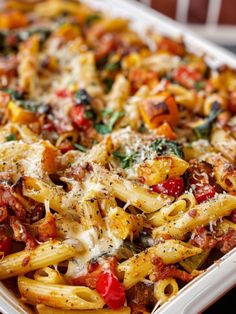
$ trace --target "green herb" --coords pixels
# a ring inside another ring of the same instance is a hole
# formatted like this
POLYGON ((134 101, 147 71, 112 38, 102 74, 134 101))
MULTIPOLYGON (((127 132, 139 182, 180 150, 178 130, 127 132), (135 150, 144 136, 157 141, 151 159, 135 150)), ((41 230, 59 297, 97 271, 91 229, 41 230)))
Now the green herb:
POLYGON ((11 135, 6 136, 6 141, 15 141, 16 139, 16 135, 14 134, 9 134, 11 135))
POLYGON ((199 81, 195 83, 194 86, 195 90, 198 92, 202 90, 202 88, 203 90, 205 86, 205 82, 203 81, 199 81))
POLYGON ((126 154, 127 155, 121 153, 119 149, 117 149, 117 150, 113 152, 113 156, 118 160, 119 160, 120 166, 124 169, 132 166, 133 163, 136 157, 136 153, 134 152, 130 152, 132 153, 126 154))
POLYGON ((39 102, 34 100, 20 100, 19 102, 19 106, 29 111, 36 113, 42 114, 47 113, 50 109, 49 105, 44 103, 39 102))
POLYGON ((110 62, 106 64, 104 69, 107 71, 112 72, 119 70, 120 70, 121 66, 120 61, 116 61, 118 62, 110 62))
POLYGON ((91 98, 90 96, 85 89, 79 89, 76 93, 75 91, 74 97, 77 105, 81 105, 82 104, 88 106, 91 104, 91 98))
POLYGON ((110 131, 111 132, 114 126, 119 119, 123 116, 124 116, 124 112, 121 112, 115 111, 111 114, 110 119, 108 125, 108 127, 110 131))
POLYGON ((20 92, 16 90, 10 89, 12 88, 6 88, 8 89, 4 90, 8 95, 10 95, 13 100, 24 100, 24 95, 20 92))
POLYGON ((95 113, 93 111, 89 110, 85 110, 85 118, 88 119, 94 119, 95 117, 95 113))
POLYGON ((113 112, 114 111, 110 108, 105 108, 107 109, 102 110, 102 117, 105 118, 108 116, 110 116, 113 112))
POLYGON ((144 123, 142 122, 138 130, 140 133, 144 133, 148 130, 147 129, 144 123))
POLYGON ((216 100, 212 105, 212 109, 210 114, 208 118, 204 119, 203 119, 193 128, 193 132, 194 132, 198 139, 206 139, 209 137, 212 127, 212 126, 220 111, 220 105, 216 100))
POLYGON ((101 19, 101 16, 99 14, 95 13, 90 15, 89 14, 86 18, 85 23, 86 26, 90 26, 95 22, 101 19))
POLYGON ((108 118, 108 122, 106 126, 106 124, 99 124, 95 126, 98 133, 103 134, 107 134, 112 132, 114 126, 119 119, 120 118, 124 115, 124 112, 113 111, 109 108, 102 111, 102 117, 105 118, 107 117, 108 118))
POLYGON ((180 143, 162 138, 155 140, 151 145, 150 147, 157 152, 158 155, 164 155, 173 154, 181 158, 183 158, 184 157, 182 145, 180 143))
POLYGON ((83 146, 79 144, 76 143, 72 145, 78 150, 82 152, 86 152, 86 148, 83 146))
POLYGON ((34 28, 30 29, 21 31, 17 34, 17 37, 19 41, 24 41, 28 39, 30 37, 35 34, 38 34, 40 42, 42 43, 46 41, 49 36, 51 35, 52 31, 50 29, 44 28, 34 28))
POLYGON ((110 133, 110 131, 108 127, 104 124, 97 124, 95 127, 98 133, 102 134, 103 135, 110 133))
POLYGON ((112 78, 106 78, 106 80, 105 78, 103 82, 105 86, 105 91, 106 93, 110 92, 111 89, 113 85, 114 81, 112 78))

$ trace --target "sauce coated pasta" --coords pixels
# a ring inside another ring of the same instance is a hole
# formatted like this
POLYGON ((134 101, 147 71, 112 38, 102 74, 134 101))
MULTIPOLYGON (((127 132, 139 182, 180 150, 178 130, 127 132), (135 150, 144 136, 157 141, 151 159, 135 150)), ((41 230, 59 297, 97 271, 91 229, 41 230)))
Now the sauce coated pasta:
POLYGON ((129 26, 129 21, 120 17, 112 17, 73 0, 23 1, 8 0, 0 12, 0 265, 0 280, 15 290, 18 297, 35 313, 101 313, 134 314, 151 312, 156 304, 160 305, 174 297, 182 286, 200 274, 217 258, 233 249, 236 245, 236 72, 228 67, 210 68, 203 56, 190 52, 182 39, 166 37, 149 32, 147 44, 129 26))

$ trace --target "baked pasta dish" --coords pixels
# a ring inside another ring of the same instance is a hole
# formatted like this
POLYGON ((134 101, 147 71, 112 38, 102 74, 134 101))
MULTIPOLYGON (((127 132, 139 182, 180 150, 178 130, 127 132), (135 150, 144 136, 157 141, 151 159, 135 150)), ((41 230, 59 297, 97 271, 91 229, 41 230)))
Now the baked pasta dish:
POLYGON ((187 48, 182 38, 169 38, 149 31, 146 40, 139 37, 125 19, 98 12, 77 1, 54 0, 42 1, 26 1, 8 0, 0 12, 0 279, 26 306, 31 313, 48 314, 68 314, 149 313, 177 294, 178 290, 204 271, 211 264, 236 246, 236 72, 227 66, 215 68, 209 66, 204 55, 191 52, 191 47, 187 48))

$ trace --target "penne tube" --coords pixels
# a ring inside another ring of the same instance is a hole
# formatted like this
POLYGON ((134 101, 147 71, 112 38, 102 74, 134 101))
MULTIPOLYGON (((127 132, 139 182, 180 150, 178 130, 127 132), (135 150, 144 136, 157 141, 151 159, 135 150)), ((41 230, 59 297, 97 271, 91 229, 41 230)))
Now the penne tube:
POLYGON ((138 235, 139 233, 143 228, 144 219, 143 216, 139 215, 135 215, 125 212, 126 211, 119 207, 116 207, 111 209, 109 215, 108 214, 109 220, 109 226, 112 233, 117 237, 122 239, 126 239, 128 237, 132 238, 138 235))
POLYGON ((190 210, 194 210, 196 215, 193 217, 189 211, 185 213, 179 218, 159 227, 158 227, 153 230, 153 234, 156 238, 164 234, 167 234, 174 238, 179 239, 184 239, 185 233, 192 231, 195 227, 199 226, 206 225, 212 221, 216 221, 218 218, 230 215, 231 211, 236 208, 236 197, 231 195, 219 194, 215 198, 203 203, 196 206, 190 210))
POLYGON ((105 169, 97 165, 93 165, 94 170, 100 175, 101 182, 114 192, 115 197, 121 200, 126 203, 129 201, 129 204, 134 206, 146 213, 150 213, 155 211, 159 209, 173 200, 173 197, 162 194, 155 193, 132 182, 121 177, 111 174, 105 169))
POLYGON ((231 162, 234 163, 236 159, 236 141, 233 137, 229 135, 230 134, 222 129, 216 129, 214 130, 213 130, 211 138, 211 143, 217 151, 218 151, 227 159, 231 162))
MULTIPOLYGON (((69 259, 78 255, 78 247, 76 249, 69 245, 65 243, 57 241, 50 241, 43 244, 41 244, 33 250, 25 250, 15 253, 8 255, 0 261, 0 280, 8 278, 27 273, 28 272, 61 262, 69 259)), ((81 252, 83 249, 81 245, 81 252)))
POLYGON ((98 309, 104 307, 104 301, 96 291, 84 286, 74 286, 54 284, 50 284, 34 280, 28 278, 23 276, 18 276, 18 287, 21 294, 27 303, 34 304, 42 303, 46 305, 58 308, 67 309, 98 309))
POLYGON ((88 192, 82 200, 81 203, 82 214, 81 217, 81 225, 82 223, 84 230, 88 229, 92 227, 94 227, 98 230, 101 235, 104 229, 105 231, 105 222, 102 217, 100 211, 97 195, 99 196, 99 192, 95 191, 96 192, 90 191, 92 192, 88 192))
POLYGON ((78 310, 68 310, 58 309, 50 307, 41 304, 36 306, 37 310, 39 314, 114 314, 129 314, 131 313, 131 309, 128 307, 124 307, 118 310, 114 310, 106 308, 105 309, 87 310, 82 310, 84 311, 78 310))
POLYGON ((111 92, 108 97, 108 108, 110 108, 113 110, 117 111, 121 111, 123 108, 128 98, 130 91, 129 81, 122 75, 118 75, 113 85, 111 92))
POLYGON ((165 264, 173 264, 185 258, 199 254, 203 251, 201 249, 184 242, 176 240, 166 240, 166 241, 148 249, 132 257, 118 265, 118 272, 121 277, 124 276, 123 284, 126 290, 135 285, 137 282, 141 281, 152 272, 154 266, 152 262, 152 257, 160 257, 165 264))
POLYGON ((64 210, 62 203, 62 198, 65 197, 66 199, 66 194, 63 190, 63 189, 57 186, 51 184, 51 185, 41 180, 41 179, 30 177, 25 176, 24 178, 23 176, 23 194, 28 197, 40 203, 44 203, 45 200, 48 200, 50 204, 50 208, 60 213, 62 213, 64 210))
POLYGON ((52 268, 48 267, 47 267, 40 269, 35 272, 34 277, 35 280, 43 282, 50 284, 64 284, 66 283, 64 279, 60 273, 56 270, 52 268))
POLYGON ((154 295, 157 300, 162 304, 169 300, 171 297, 177 294, 179 290, 178 285, 175 279, 173 278, 165 278, 167 279, 159 280, 156 284, 155 282, 154 291, 154 295))
POLYGON ((186 204, 185 200, 178 200, 170 205, 169 205, 162 208, 158 211, 154 213, 148 215, 148 218, 152 225, 157 227, 169 222, 170 221, 179 217, 186 211, 186 204))

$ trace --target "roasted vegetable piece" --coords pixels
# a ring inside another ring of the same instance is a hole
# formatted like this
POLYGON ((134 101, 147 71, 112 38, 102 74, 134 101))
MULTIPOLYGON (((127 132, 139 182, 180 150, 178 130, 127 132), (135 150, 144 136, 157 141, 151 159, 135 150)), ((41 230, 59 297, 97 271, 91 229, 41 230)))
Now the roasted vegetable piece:
POLYGON ((174 97, 167 93, 166 91, 155 96, 150 97, 141 102, 139 106, 139 109, 144 122, 149 129, 154 129, 161 125, 164 122, 166 122, 173 126, 177 125, 179 120, 179 115, 177 106, 174 97))

